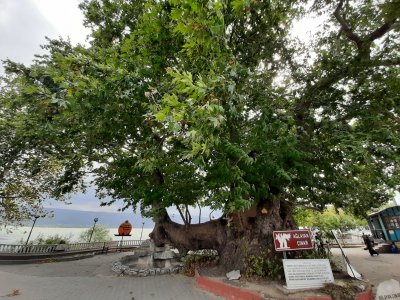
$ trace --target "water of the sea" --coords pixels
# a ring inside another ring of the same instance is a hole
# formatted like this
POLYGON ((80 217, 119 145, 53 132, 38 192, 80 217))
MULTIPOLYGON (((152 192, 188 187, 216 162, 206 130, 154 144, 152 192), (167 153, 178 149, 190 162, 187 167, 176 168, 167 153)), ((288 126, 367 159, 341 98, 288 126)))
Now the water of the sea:
MULTIPOLYGON (((46 238, 48 236, 53 236, 57 234, 64 237, 68 238, 70 242, 85 242, 83 241, 79 241, 79 237, 82 232, 89 228, 74 228, 52 227, 34 227, 29 241, 32 241, 39 236, 46 238)), ((8 230, 0 227, 0 244, 17 244, 25 242, 29 234, 31 227, 24 227, 15 228, 9 227, 8 230), (13 232, 6 232, 10 230, 13 232)), ((132 232, 130 237, 124 237, 124 240, 139 240, 141 235, 141 228, 133 228, 132 232)), ((121 237, 113 236, 118 233, 118 228, 109 228, 110 236, 112 240, 117 241, 121 240, 121 237)), ((150 228, 143 228, 142 240, 149 239, 148 235, 154 229, 150 228)))

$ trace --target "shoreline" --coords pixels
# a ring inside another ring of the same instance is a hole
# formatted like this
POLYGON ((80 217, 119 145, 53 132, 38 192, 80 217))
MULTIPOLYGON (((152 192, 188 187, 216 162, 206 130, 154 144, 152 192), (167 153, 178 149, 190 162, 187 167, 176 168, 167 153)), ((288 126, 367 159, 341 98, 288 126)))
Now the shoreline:
MULTIPOLYGON (((47 238, 45 237, 51 236, 58 235, 67 239, 72 243, 76 242, 80 242, 79 237, 81 233, 87 230, 92 228, 92 226, 88 227, 47 227, 35 226, 32 231, 30 242, 40 237, 47 238)), ((9 229, 9 232, 7 234, 7 229, 1 228, 0 231, 0 244, 20 244, 25 242, 26 240, 32 227, 33 226, 20 226, 20 227, 9 229)), ((139 240, 142 234, 142 240, 148 239, 148 235, 154 228, 143 228, 143 233, 141 228, 133 228, 131 233, 130 240, 139 240)), ((110 240, 114 241, 118 241, 122 238, 114 235, 118 233, 118 227, 110 227, 108 228, 110 240)))

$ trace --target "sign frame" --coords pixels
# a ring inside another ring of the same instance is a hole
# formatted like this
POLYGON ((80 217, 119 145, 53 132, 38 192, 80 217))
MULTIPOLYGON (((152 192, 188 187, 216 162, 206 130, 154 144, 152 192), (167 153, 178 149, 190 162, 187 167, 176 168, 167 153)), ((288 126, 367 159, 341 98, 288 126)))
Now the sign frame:
POLYGON ((311 234, 310 230, 306 229, 302 230, 289 230, 273 231, 273 235, 275 250, 280 252, 285 251, 293 251, 306 250, 315 249, 311 239, 311 234))

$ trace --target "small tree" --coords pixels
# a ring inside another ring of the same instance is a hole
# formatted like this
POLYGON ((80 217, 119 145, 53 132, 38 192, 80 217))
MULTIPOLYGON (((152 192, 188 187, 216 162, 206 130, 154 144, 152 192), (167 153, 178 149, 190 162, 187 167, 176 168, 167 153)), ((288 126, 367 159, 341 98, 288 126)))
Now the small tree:
POLYGON ((92 236, 91 241, 96 242, 103 242, 111 240, 111 237, 109 231, 107 227, 100 225, 98 225, 93 228, 90 228, 82 232, 79 237, 79 241, 84 242, 88 242, 93 230, 93 234, 92 236))
POLYGON ((297 209, 295 216, 296 221, 298 222, 299 226, 317 228, 324 231, 337 230, 347 230, 362 226, 364 227, 368 224, 365 219, 361 219, 356 217, 352 214, 348 212, 345 212, 341 209, 336 211, 332 206, 322 212, 314 211, 313 210, 297 209))

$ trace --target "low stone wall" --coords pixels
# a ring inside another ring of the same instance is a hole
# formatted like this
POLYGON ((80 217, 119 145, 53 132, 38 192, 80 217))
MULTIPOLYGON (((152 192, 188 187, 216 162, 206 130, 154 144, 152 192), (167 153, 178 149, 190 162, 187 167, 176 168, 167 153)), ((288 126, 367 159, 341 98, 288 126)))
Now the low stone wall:
POLYGON ((127 275, 128 276, 132 276, 143 277, 159 275, 178 273, 182 270, 183 266, 182 264, 164 268, 155 268, 139 269, 131 268, 128 266, 123 264, 119 261, 116 262, 114 262, 111 269, 115 272, 121 276, 127 275))
POLYGON ((142 277, 160 275, 178 273, 183 269, 183 264, 177 259, 179 259, 176 253, 172 251, 170 246, 166 245, 163 247, 156 247, 153 241, 149 240, 145 245, 144 243, 131 254, 121 258, 119 261, 113 263, 111 270, 122 276, 126 275, 142 277))

